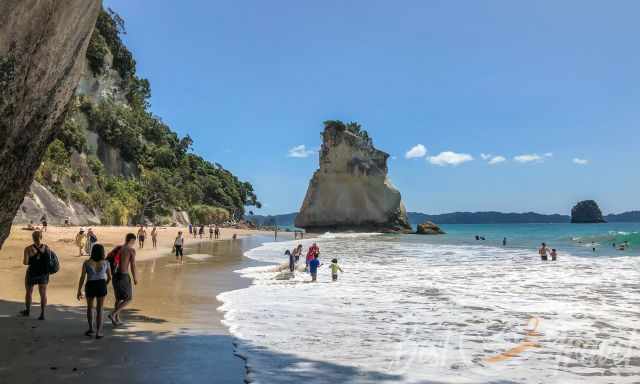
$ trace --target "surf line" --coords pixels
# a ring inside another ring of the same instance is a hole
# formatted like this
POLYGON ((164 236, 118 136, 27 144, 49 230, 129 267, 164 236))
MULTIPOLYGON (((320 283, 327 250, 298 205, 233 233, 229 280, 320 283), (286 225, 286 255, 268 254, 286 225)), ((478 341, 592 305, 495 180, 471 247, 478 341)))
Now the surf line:
POLYGON ((517 357, 522 353, 530 349, 541 347, 535 340, 530 340, 529 337, 537 337, 541 335, 537 331, 540 320, 538 317, 531 317, 528 322, 528 325, 533 323, 533 327, 527 331, 525 339, 514 347, 504 352, 494 356, 489 357, 483 360, 489 363, 496 363, 508 360, 512 358, 517 357))

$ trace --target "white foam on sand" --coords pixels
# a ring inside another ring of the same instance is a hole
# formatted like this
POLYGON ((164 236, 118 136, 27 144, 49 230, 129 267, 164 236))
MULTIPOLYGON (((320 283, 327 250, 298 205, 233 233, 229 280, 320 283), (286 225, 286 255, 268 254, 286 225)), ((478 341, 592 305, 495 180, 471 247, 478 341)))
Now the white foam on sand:
POLYGON ((283 251, 299 243, 319 242, 323 265, 319 270, 319 284, 307 284, 309 275, 297 272, 290 280, 274 279, 278 273, 273 266, 247 268, 237 272, 253 279, 252 287, 220 294, 226 324, 239 340, 236 352, 247 359, 248 379, 257 383, 420 382, 428 381, 460 383, 498 381, 530 383, 631 383, 640 381, 640 259, 633 257, 601 258, 583 258, 561 255, 558 262, 541 262, 534 250, 505 249, 482 246, 440 245, 428 244, 414 237, 360 236, 334 236, 295 242, 268 243, 246 253, 250 258, 280 264, 287 261, 283 251), (335 256, 345 272, 336 283, 332 283, 328 265, 335 256))

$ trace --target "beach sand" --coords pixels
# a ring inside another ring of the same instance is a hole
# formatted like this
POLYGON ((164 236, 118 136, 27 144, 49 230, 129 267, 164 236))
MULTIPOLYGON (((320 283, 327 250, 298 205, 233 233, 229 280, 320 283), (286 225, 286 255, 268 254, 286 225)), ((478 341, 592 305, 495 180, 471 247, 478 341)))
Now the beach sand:
MULTIPOLYGON (((90 339, 83 334, 87 327, 84 301, 76 301, 76 294, 81 265, 86 257, 77 257, 78 251, 72 240, 79 227, 49 227, 44 240, 60 257, 61 270, 51 277, 48 292, 47 321, 36 321, 39 310, 39 295, 35 291, 31 318, 23 318, 17 315, 24 305, 24 276, 26 267, 22 265, 23 248, 30 243, 31 232, 14 227, 0 254, 0 341, 0 383, 110 383, 114 382, 133 383, 151 382, 157 383, 195 382, 243 383, 245 369, 243 360, 233 355, 233 339, 221 323, 222 314, 215 309, 221 304, 214 298, 221 292, 246 287, 249 281, 232 272, 248 263, 242 256, 244 251, 273 238, 272 233, 222 228, 220 241, 187 239, 185 246, 187 250, 183 265, 178 265, 173 257, 168 257, 178 228, 162 228, 159 233, 159 247, 153 250, 149 238, 143 250, 138 250, 138 284, 134 289, 134 301, 123 314, 126 326, 113 328, 108 321, 105 325, 105 338, 101 340, 90 339), (228 240, 236 233, 239 240, 228 240)), ((126 233, 135 232, 135 228, 119 227, 93 227, 100 241, 108 250, 122 242, 126 233)), ((111 288, 105 306, 109 310, 114 306, 111 288)))

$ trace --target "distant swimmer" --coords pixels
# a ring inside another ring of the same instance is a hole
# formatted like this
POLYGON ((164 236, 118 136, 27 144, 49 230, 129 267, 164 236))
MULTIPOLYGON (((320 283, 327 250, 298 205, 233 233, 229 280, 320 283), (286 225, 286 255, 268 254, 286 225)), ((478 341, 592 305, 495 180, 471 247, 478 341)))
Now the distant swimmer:
POLYGON ((475 238, 476 241, 480 240, 480 236, 476 235, 475 238))
POLYGON ((542 243, 540 248, 539 251, 538 251, 542 261, 547 261, 548 259, 548 254, 549 250, 545 243, 542 243))
POLYGON ((502 243, 503 247, 506 247, 507 243, 507 239, 508 238, 504 237, 502 243))
POLYGON ((556 249, 552 249, 550 255, 551 255, 551 259, 552 261, 556 261, 557 259, 557 253, 556 249))

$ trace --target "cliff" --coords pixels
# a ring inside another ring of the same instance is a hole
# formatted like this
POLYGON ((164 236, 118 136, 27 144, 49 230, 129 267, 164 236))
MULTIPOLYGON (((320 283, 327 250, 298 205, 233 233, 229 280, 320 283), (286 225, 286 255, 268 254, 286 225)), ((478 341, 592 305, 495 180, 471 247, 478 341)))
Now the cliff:
POLYGON ((0 246, 8 235, 11 223, 31 183, 49 144, 64 121, 64 113, 80 77, 84 57, 100 8, 100 0, 3 0, 0 4, 0 177, 3 181, 0 185, 0 246))
POLYGON ((61 223, 70 215, 73 224, 90 224, 99 223, 117 225, 150 222, 166 225, 188 222, 191 214, 213 221, 224 221, 232 216, 242 217, 246 206, 260 206, 250 183, 244 182, 218 164, 214 164, 189 151, 193 140, 188 136, 180 137, 150 110, 151 85, 148 80, 138 76, 135 59, 122 40, 121 35, 125 32, 123 19, 116 12, 98 8, 98 16, 86 51, 79 60, 81 64, 75 80, 77 87, 51 143, 47 147, 30 189, 14 219, 14 223, 38 221, 44 213, 51 223, 61 223))
POLYGON ((344 124, 339 121, 327 121, 322 136, 323 141, 320 152, 320 167, 313 175, 300 211, 295 220, 295 225, 311 232, 338 231, 360 231, 411 232, 410 227, 400 193, 391 183, 387 176, 388 171, 387 164, 388 154, 375 148, 366 131, 361 131, 359 125, 355 123, 344 124))
POLYGON ((602 223, 606 222, 603 217, 602 213, 597 203, 593 200, 587 200, 578 202, 572 209, 571 212, 571 223, 602 223))

